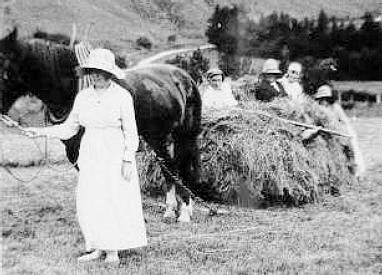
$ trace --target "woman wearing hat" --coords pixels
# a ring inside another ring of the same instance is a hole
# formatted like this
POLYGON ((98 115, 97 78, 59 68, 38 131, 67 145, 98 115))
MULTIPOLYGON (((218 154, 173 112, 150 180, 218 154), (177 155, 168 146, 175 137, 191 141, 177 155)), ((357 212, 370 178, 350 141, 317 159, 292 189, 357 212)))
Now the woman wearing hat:
POLYGON ((303 95, 303 88, 301 84, 300 83, 302 71, 302 67, 301 63, 295 62, 291 62, 288 67, 287 72, 283 77, 278 80, 278 81, 283 87, 286 93, 291 100, 297 101, 301 100, 301 99, 303 95))
POLYGON ((230 86, 224 85, 223 81, 224 79, 223 73, 219 68, 215 68, 208 70, 206 75, 207 81, 207 87, 203 90, 202 88, 201 91, 202 106, 205 108, 222 108, 236 106, 238 103, 234 97, 231 90, 230 86))
POLYGON ((352 149, 354 153, 355 173, 356 177, 361 177, 364 172, 365 172, 366 168, 363 158, 362 153, 360 149, 356 132, 351 123, 348 117, 342 108, 340 104, 338 104, 334 95, 332 89, 329 85, 321 85, 314 96, 315 100, 317 100, 320 105, 324 106, 330 110, 334 116, 337 122, 344 126, 344 130, 351 136, 351 141, 352 149))
POLYGON ((279 62, 274 59, 268 59, 263 63, 262 74, 262 80, 256 90, 256 94, 255 95, 256 99, 263 101, 272 101, 275 97, 279 97, 286 96, 286 93, 283 87, 277 80, 281 75, 282 73, 279 68, 279 62))
POLYGON ((135 158, 135 153, 139 143, 133 103, 131 94, 111 80, 115 78, 124 79, 124 72, 116 66, 114 54, 106 49, 95 49, 90 52, 88 60, 80 69, 82 73, 89 74, 94 78, 94 85, 79 92, 76 97, 69 117, 63 124, 42 128, 25 128, 29 133, 36 136, 48 136, 69 139, 77 133, 80 126, 85 127, 85 133, 81 141, 78 161, 79 171, 78 184, 76 190, 76 204, 78 221, 85 240, 86 250, 90 253, 78 258, 79 263, 101 258, 102 252, 106 252, 106 262, 119 262, 118 251, 145 246, 147 245, 145 225, 142 210, 141 197, 135 158))

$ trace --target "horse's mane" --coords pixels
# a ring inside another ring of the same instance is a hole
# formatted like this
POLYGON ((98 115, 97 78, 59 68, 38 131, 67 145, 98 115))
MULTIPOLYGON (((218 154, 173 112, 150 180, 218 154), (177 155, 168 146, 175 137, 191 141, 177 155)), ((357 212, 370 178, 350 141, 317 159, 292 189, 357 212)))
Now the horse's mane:
POLYGON ((75 68, 78 65, 74 50, 66 45, 55 43, 41 39, 32 38, 18 41, 19 48, 21 52, 21 66, 25 66, 20 70, 23 76, 23 80, 29 85, 28 89, 33 90, 44 102, 49 103, 49 109, 58 117, 64 116, 70 110, 71 106, 61 106, 60 102, 62 98, 71 99, 67 102, 71 102, 76 93, 76 73, 75 68))
POLYGON ((69 45, 70 43, 70 38, 68 35, 57 33, 48 33, 44 31, 38 30, 33 34, 33 38, 42 39, 46 41, 50 41, 57 44, 69 45))
POLYGON ((302 62, 304 70, 303 71, 302 85, 303 83, 304 90, 307 94, 312 95, 317 92, 318 88, 323 85, 331 85, 331 81, 333 77, 333 73, 330 68, 330 65, 334 65, 336 68, 336 61, 332 58, 319 59, 315 59, 311 57, 308 57, 300 61, 302 62))
POLYGON ((25 50, 26 58, 30 58, 35 61, 44 68, 48 68, 51 73, 49 74, 56 80, 62 73, 66 74, 72 74, 74 77, 75 70, 75 66, 78 65, 75 54, 73 49, 63 44, 51 43, 45 40, 39 39, 32 39, 25 41, 25 50))

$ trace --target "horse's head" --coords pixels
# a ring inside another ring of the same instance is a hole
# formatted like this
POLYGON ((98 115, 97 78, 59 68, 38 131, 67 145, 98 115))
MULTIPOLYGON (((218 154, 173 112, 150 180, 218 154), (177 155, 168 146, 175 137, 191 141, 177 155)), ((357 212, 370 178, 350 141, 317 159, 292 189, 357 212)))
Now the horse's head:
POLYGON ((70 110, 76 91, 76 77, 75 68, 77 65, 76 57, 73 49, 65 45, 41 39, 17 39, 17 31, 16 29, 0 41, 0 52, 2 56, 2 60, 0 64, 2 87, 3 102, 2 111, 7 111, 13 102, 22 94, 29 92, 40 98, 57 117, 61 117, 70 110))
POLYGON ((2 100, 0 107, 0 112, 6 112, 19 95, 18 93, 23 92, 25 89, 24 83, 21 76, 20 71, 22 65, 22 61, 23 55, 18 44, 17 37, 17 30, 16 28, 6 36, 0 40, 0 92, 2 100))
POLYGON ((304 72, 302 81, 303 83, 304 89, 307 94, 314 94, 320 86, 325 85, 329 85, 331 80, 335 79, 336 75, 337 67, 337 63, 335 59, 331 58, 327 58, 320 61, 316 61, 313 57, 308 57, 304 59, 304 72))

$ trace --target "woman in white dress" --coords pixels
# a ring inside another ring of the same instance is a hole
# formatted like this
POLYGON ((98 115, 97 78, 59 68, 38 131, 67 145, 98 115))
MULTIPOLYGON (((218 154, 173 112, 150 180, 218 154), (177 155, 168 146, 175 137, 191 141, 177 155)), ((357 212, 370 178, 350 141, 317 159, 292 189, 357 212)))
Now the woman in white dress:
POLYGON ((280 84, 281 83, 285 91, 290 99, 299 103, 303 100, 303 88, 301 84, 300 83, 302 71, 302 66, 300 63, 296 62, 291 62, 289 66, 288 67, 287 73, 281 78, 277 80, 280 84))
POLYGON ((30 135, 56 137, 62 139, 69 139, 77 133, 80 126, 85 126, 85 133, 82 137, 78 160, 79 172, 78 184, 76 191, 76 204, 78 221, 86 243, 86 250, 90 253, 78 258, 79 263, 101 258, 103 251, 107 252, 105 262, 119 262, 118 251, 133 248, 147 246, 146 232, 142 208, 139 182, 135 159, 135 154, 139 143, 133 101, 130 93, 111 80, 113 76, 120 79, 124 77, 123 71, 116 66, 113 53, 105 49, 96 49, 91 51, 87 63, 80 68, 82 72, 92 74, 94 81, 94 86, 84 89, 77 94, 69 117, 63 124, 42 128, 25 128, 30 135))

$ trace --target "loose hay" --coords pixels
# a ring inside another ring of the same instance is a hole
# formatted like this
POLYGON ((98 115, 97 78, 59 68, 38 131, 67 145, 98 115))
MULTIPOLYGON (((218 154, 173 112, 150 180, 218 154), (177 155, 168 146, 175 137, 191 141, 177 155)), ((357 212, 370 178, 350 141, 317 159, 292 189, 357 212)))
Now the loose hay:
MULTIPOLYGON (((340 125, 334 121, 329 112, 307 97, 303 102, 295 103, 286 99, 279 99, 269 103, 247 102, 240 109, 224 110, 208 110, 204 112, 203 121, 203 131, 201 135, 202 180, 205 187, 203 192, 196 194, 205 199, 237 204, 245 206, 257 206, 261 203, 268 202, 283 202, 287 204, 296 205, 315 202, 321 198, 325 193, 338 194, 341 185, 353 182, 352 161, 348 138, 321 134, 312 140, 307 142, 302 140, 301 134, 304 128, 290 124, 253 112, 254 110, 297 121, 321 126, 338 131, 342 130, 340 125)), ((140 172, 143 189, 147 192, 158 191, 164 180, 160 172, 160 168, 155 162, 153 153, 146 149, 145 153, 140 156, 140 172)))

